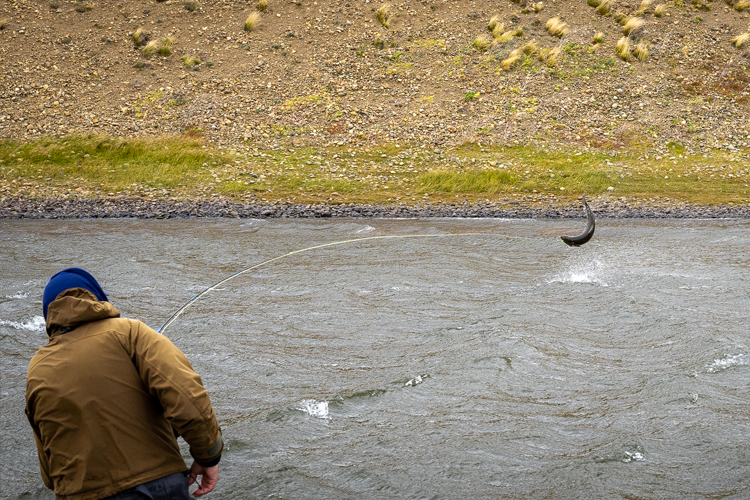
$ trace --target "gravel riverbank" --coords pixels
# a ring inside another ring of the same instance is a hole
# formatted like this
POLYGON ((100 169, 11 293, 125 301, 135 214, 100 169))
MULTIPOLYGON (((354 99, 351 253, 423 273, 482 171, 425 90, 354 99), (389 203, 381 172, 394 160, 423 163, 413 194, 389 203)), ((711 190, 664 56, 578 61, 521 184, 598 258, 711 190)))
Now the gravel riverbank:
MULTIPOLYGON (((196 201, 162 200, 151 200, 121 197, 109 198, 29 199, 17 197, 0 199, 0 219, 66 219, 89 218, 138 218, 142 219, 165 218, 324 218, 328 217, 347 218, 427 218, 434 217, 523 218, 548 219, 573 218, 585 218, 585 214, 579 204, 563 204, 533 205, 520 202, 501 203, 489 202, 475 204, 463 203, 448 204, 443 203, 412 205, 385 205, 345 204, 338 205, 269 203, 255 204, 246 204, 222 200, 196 201)), ((597 218, 619 219, 630 218, 750 218, 750 206, 704 206, 685 204, 656 204, 644 205, 600 199, 589 203, 597 218)))

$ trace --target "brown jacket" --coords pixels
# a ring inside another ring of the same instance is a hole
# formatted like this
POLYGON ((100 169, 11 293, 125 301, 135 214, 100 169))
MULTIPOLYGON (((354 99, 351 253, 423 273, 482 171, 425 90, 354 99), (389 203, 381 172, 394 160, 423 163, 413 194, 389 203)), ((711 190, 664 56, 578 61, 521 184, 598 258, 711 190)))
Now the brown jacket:
POLYGON ((27 381, 26 413, 34 432, 44 484, 56 492, 58 499, 98 499, 155 479, 187 469, 178 447, 175 431, 185 439, 195 460, 206 467, 218 462, 223 446, 219 427, 207 393, 200 379, 185 356, 168 339, 139 321, 119 318, 120 314, 109 302, 98 302, 93 294, 80 288, 63 291, 49 306, 47 318, 48 344, 40 348, 30 362, 27 381), (63 334, 66 327, 75 328, 63 334))

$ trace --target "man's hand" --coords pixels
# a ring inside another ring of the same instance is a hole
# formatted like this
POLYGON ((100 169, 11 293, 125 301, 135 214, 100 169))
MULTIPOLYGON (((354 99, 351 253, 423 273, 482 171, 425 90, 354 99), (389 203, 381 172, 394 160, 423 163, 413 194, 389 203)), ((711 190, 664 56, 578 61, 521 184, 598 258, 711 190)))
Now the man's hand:
POLYGON ((219 470, 217 465, 210 467, 204 467, 195 462, 193 462, 190 470, 188 484, 191 485, 197 481, 197 477, 201 475, 201 480, 198 488, 191 494, 196 497, 199 497, 212 491, 215 487, 219 478, 219 470))

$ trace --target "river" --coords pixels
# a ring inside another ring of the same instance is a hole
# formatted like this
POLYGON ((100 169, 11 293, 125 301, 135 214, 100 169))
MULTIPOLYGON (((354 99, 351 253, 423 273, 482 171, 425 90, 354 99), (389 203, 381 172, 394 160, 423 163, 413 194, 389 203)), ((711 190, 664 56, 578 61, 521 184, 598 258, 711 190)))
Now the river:
POLYGON ((600 220, 594 240, 580 248, 568 248, 556 236, 582 230, 582 221, 516 220, 121 220, 3 221, 0 230, 0 359, 2 366, 0 448, 4 462, 0 498, 54 498, 42 485, 31 431, 23 413, 26 369, 31 356, 46 340, 41 313, 41 294, 48 277, 65 267, 80 266, 94 273, 120 312, 157 328, 180 306, 208 286, 247 267, 293 251, 332 242, 377 236, 443 235, 363 240, 288 255, 230 280, 193 303, 164 333, 188 356, 210 392, 227 443, 218 488, 208 499, 279 498, 720 499, 750 498, 750 352, 748 340, 750 222, 745 220, 600 220))

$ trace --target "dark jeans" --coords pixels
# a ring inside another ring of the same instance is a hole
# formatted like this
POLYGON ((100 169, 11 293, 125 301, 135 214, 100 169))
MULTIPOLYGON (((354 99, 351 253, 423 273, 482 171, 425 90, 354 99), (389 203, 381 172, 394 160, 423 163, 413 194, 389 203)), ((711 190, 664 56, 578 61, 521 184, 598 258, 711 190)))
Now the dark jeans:
POLYGON ((189 494, 187 471, 169 475, 137 486, 123 491, 101 500, 195 500, 193 496, 189 494))

